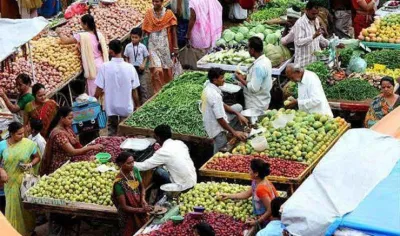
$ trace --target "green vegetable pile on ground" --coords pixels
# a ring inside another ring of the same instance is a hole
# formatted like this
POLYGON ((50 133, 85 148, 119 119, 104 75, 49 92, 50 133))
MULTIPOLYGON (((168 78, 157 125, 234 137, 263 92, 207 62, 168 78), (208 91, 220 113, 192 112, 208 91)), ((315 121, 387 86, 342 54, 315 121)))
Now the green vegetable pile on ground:
MULTIPOLYGON (((310 64, 306 68, 307 70, 312 71, 317 74, 321 81, 322 86, 328 99, 344 100, 357 101, 362 101, 367 99, 371 99, 378 95, 380 92, 367 81, 359 78, 345 79, 341 81, 338 81, 332 86, 327 83, 328 78, 331 76, 329 69, 324 63, 320 62, 315 62, 310 64)), ((297 97, 298 89, 297 84, 290 82, 290 84, 286 86, 287 88, 287 94, 292 96, 297 97)))
POLYGON ((207 79, 206 74, 202 72, 187 72, 182 75, 165 86, 153 100, 141 107, 129 117, 129 119, 124 123, 129 126, 152 129, 161 124, 167 124, 171 126, 173 132, 176 133, 203 137, 207 136, 203 127, 202 116, 198 109, 198 102, 201 98, 204 83, 207 79))
POLYGON ((375 64, 379 64, 386 65, 387 68, 391 69, 395 69, 400 68, 400 50, 382 49, 384 50, 379 50, 371 52, 365 55, 365 59, 368 65, 368 67, 372 67, 375 64))

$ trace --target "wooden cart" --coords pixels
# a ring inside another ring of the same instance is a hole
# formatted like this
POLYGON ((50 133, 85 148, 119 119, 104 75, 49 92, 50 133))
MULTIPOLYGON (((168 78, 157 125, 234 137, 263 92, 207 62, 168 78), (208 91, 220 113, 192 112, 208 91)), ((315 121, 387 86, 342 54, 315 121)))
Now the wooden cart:
MULTIPOLYGON (((274 183, 280 184, 288 187, 288 194, 291 195, 295 190, 309 175, 311 172, 323 157, 334 145, 341 136, 351 127, 348 123, 347 125, 342 127, 339 134, 328 146, 306 169, 296 178, 291 178, 279 176, 268 176, 268 180, 274 183)), ((207 164, 212 161, 214 157, 206 163, 200 168, 200 175, 209 177, 214 178, 220 178, 238 180, 245 180, 249 181, 252 179, 248 173, 242 173, 223 171, 211 170, 206 168, 207 164)))

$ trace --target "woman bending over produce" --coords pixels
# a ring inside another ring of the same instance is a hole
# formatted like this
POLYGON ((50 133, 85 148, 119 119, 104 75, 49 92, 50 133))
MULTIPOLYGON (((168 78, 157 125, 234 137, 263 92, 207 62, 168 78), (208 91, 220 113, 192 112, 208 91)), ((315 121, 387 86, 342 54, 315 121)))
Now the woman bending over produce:
POLYGON ((56 116, 52 121, 49 130, 50 134, 46 145, 45 154, 43 158, 40 170, 40 175, 49 174, 53 172, 66 162, 73 156, 86 154, 88 152, 93 150, 98 151, 104 147, 100 144, 83 147, 82 146, 73 131, 71 126, 73 121, 73 116, 72 109, 68 107, 61 107, 58 111, 56 116))
POLYGON ((47 99, 46 94, 45 86, 37 82, 32 88, 32 93, 35 99, 26 105, 24 111, 25 111, 24 116, 24 126, 27 127, 26 134, 30 134, 30 129, 29 125, 30 119, 34 119, 41 120, 43 124, 43 128, 40 134, 44 137, 47 137, 47 134, 50 123, 56 114, 58 109, 58 105, 55 101, 51 99, 47 99))
POLYGON ((142 28, 144 32, 144 34, 149 36, 148 46, 150 57, 150 68, 154 93, 157 93, 164 85, 172 80, 172 75, 173 59, 177 54, 179 49, 177 43, 177 33, 176 35, 177 20, 173 12, 163 7, 163 0, 154 0, 152 1, 154 8, 148 10, 145 16, 142 28))
POLYGON ((33 168, 33 172, 37 172, 37 167, 40 161, 40 157, 37 151, 37 145, 31 140, 24 138, 24 127, 19 122, 13 122, 8 126, 9 138, 0 142, 0 157, 2 164, 2 168, 0 168, 0 182, 5 183, 4 187, 7 205, 6 203, 5 215, 10 224, 22 235, 28 235, 32 233, 35 227, 35 218, 33 214, 23 208, 21 194, 20 190, 24 173, 24 172, 33 168))
POLYGON ((394 85, 395 87, 394 78, 386 76, 382 78, 380 82, 381 88, 381 94, 374 98, 366 115, 364 124, 366 128, 370 128, 378 121, 388 114, 400 105, 400 96, 394 93, 394 85))
POLYGON ((142 183, 142 179, 140 175, 139 170, 134 167, 134 158, 130 153, 122 152, 116 159, 116 163, 119 167, 120 171, 115 180, 114 183, 112 195, 112 200, 118 211, 119 215, 119 224, 121 232, 120 236, 131 236, 147 222, 148 218, 146 213, 150 212, 153 208, 146 203, 145 196, 145 189, 142 183))
POLYGON ((252 159, 250 165, 250 174, 252 181, 251 188, 244 192, 233 194, 220 194, 223 200, 226 199, 240 199, 245 200, 252 197, 253 208, 254 214, 257 217, 254 219, 249 219, 245 222, 252 226, 257 225, 261 226, 262 229, 268 222, 271 215, 271 202, 274 198, 278 196, 277 192, 275 188, 271 182, 266 178, 270 173, 270 168, 269 164, 260 159, 252 159))
MULTIPOLYGON (((19 113, 19 112, 24 110, 27 104, 35 99, 33 95, 30 92, 30 88, 32 83, 30 78, 29 75, 22 73, 17 76, 16 81, 16 86, 19 93, 19 96, 16 104, 11 103, 11 102, 8 98, 5 92, 1 87, 0 90, 0 97, 4 100, 5 104, 9 110, 13 113, 19 113)), ((22 113, 21 116, 22 118, 22 113)))
POLYGON ((87 80, 87 87, 89 96, 94 96, 96 88, 94 81, 100 66, 105 62, 109 61, 108 55, 108 51, 106 41, 104 37, 101 32, 97 31, 94 19, 89 13, 81 17, 81 25, 85 32, 81 33, 75 34, 71 37, 60 35, 61 43, 66 44, 70 44, 79 43, 82 60, 84 71, 84 76, 87 80))

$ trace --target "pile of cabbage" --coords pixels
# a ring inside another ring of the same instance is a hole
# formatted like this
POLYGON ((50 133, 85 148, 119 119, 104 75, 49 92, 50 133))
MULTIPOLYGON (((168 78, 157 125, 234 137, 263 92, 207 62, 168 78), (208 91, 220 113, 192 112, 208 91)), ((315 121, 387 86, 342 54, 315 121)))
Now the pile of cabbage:
MULTIPOLYGON (((282 29, 280 26, 276 26, 264 24, 253 22, 252 23, 244 22, 244 24, 240 26, 227 29, 222 33, 222 38, 218 40, 216 44, 218 47, 233 48, 237 47, 237 45, 246 45, 248 39, 254 36, 259 37, 264 43, 264 52, 266 56, 270 59, 273 67, 277 67, 283 62, 291 58, 290 51, 286 47, 281 45, 280 41, 282 29)), ((245 62, 241 59, 242 65, 246 65, 249 60, 245 62)))

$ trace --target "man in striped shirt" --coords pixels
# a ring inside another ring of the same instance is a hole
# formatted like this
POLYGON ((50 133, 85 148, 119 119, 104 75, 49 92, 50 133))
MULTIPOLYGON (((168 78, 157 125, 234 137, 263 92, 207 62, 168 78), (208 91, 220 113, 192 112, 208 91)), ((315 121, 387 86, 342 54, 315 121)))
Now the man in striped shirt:
POLYGON ((295 37, 294 36, 295 52, 295 63, 303 67, 317 60, 314 52, 321 51, 321 47, 328 47, 329 41, 322 36, 324 29, 320 25, 317 16, 319 12, 318 5, 315 1, 311 0, 306 4, 306 12, 296 23, 293 28, 295 37))

